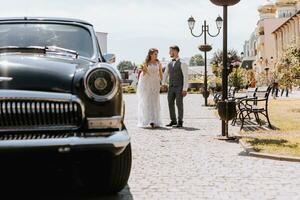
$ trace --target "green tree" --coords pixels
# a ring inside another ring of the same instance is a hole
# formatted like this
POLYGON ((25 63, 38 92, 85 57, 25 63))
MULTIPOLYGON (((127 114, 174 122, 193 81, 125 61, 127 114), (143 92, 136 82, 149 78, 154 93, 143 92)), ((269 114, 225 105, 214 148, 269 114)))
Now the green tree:
POLYGON ((278 74, 279 80, 279 84, 284 87, 289 87, 293 86, 291 85, 300 86, 300 48, 295 44, 291 46, 283 53, 283 55, 281 59, 277 64, 276 66, 278 74))
POLYGON ((192 57, 191 57, 189 65, 192 66, 203 66, 204 64, 204 60, 202 55, 201 54, 197 54, 195 55, 192 57))
MULTIPOLYGON (((211 60, 212 70, 214 74, 218 77, 220 77, 222 75, 223 59, 223 51, 219 50, 213 54, 213 58, 211 60)), ((228 64, 230 65, 234 63, 242 61, 241 60, 241 59, 238 55, 237 51, 233 49, 232 49, 228 51, 228 64)))
POLYGON ((211 63, 212 69, 212 71, 215 76, 220 78, 222 75, 222 66, 221 66, 217 63, 213 63, 212 65, 211 63))
POLYGON ((129 70, 133 70, 138 66, 134 65, 136 64, 130 61, 121 61, 117 66, 118 70, 122 72, 125 71, 129 70))
POLYGON ((241 89, 245 88, 245 87, 247 83, 247 70, 244 69, 240 67, 236 67, 238 68, 233 68, 232 74, 231 72, 229 75, 229 86, 232 86, 238 89, 238 90, 241 89))

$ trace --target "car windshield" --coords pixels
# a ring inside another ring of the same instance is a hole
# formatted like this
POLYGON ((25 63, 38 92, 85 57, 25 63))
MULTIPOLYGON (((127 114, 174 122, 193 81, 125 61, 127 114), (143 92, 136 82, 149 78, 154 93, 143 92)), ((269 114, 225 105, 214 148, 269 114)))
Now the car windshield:
POLYGON ((55 46, 76 51, 81 56, 89 58, 93 57, 93 45, 92 38, 89 31, 82 27, 74 25, 58 24, 32 24, 28 23, 24 24, 4 24, 0 25, 0 47, 9 46, 25 47, 30 46, 55 46))

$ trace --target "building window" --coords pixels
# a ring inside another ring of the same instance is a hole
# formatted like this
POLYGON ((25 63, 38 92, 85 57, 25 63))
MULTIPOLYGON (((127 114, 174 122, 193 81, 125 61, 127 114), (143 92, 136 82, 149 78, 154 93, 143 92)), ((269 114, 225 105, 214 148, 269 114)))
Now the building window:
POLYGON ((257 54, 257 45, 255 41, 253 45, 254 52, 254 56, 258 55, 257 54))
POLYGON ((258 31, 259 36, 260 35, 264 35, 264 27, 260 27, 258 31))

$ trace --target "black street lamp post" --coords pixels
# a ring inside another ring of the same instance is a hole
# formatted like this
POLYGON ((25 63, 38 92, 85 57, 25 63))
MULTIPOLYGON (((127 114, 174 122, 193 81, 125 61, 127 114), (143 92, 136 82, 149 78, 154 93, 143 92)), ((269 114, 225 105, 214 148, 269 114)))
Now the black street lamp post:
POLYGON ((203 95, 205 99, 205 106, 207 106, 208 105, 207 100, 209 96, 209 93, 207 87, 207 52, 209 52, 212 48, 211 46, 207 44, 207 34, 212 37, 217 37, 219 34, 222 27, 223 20, 220 16, 216 19, 216 23, 218 31, 219 32, 215 35, 212 35, 209 31, 209 24, 208 26, 206 20, 204 21, 204 25, 202 25, 202 30, 200 34, 199 35, 195 35, 193 32, 196 20, 192 17, 189 18, 188 21, 189 28, 191 32, 191 34, 195 37, 201 37, 204 33, 204 45, 200 45, 199 48, 200 51, 204 52, 204 62, 205 66, 204 73, 204 91, 203 95))
MULTIPOLYGON (((227 103, 228 99, 228 90, 228 68, 227 70, 228 64, 228 59, 227 55, 228 49, 227 44, 228 46, 228 6, 232 6, 238 3, 239 3, 240 0, 210 0, 212 3, 218 6, 223 6, 223 21, 224 19, 223 26, 223 63, 222 82, 222 101, 227 103)), ((224 136, 228 139, 228 120, 222 120, 222 136, 224 136)), ((226 109, 226 116, 228 113, 228 109, 226 109)), ((228 106, 226 103, 226 108, 228 108, 228 106)))

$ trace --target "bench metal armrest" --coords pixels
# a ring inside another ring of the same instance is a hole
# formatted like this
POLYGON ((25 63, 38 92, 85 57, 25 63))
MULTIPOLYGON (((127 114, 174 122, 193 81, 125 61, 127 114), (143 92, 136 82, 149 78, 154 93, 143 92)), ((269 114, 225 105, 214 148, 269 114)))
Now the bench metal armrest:
POLYGON ((256 105, 256 107, 258 102, 262 102, 267 101, 267 98, 258 98, 256 97, 252 99, 246 99, 246 105, 245 105, 247 109, 253 110, 251 109, 253 109, 253 105, 256 105), (250 102, 254 102, 252 104, 248 103, 250 102))
POLYGON ((239 110, 243 109, 241 108, 241 104, 242 105, 246 108, 248 109, 248 105, 249 106, 252 108, 251 104, 250 106, 248 102, 250 101, 254 101, 258 98, 256 97, 252 97, 250 98, 245 98, 240 100, 238 104, 239 110))
POLYGON ((236 101, 237 103, 241 101, 241 100, 249 97, 245 96, 242 96, 240 97, 232 97, 232 100, 236 101))

